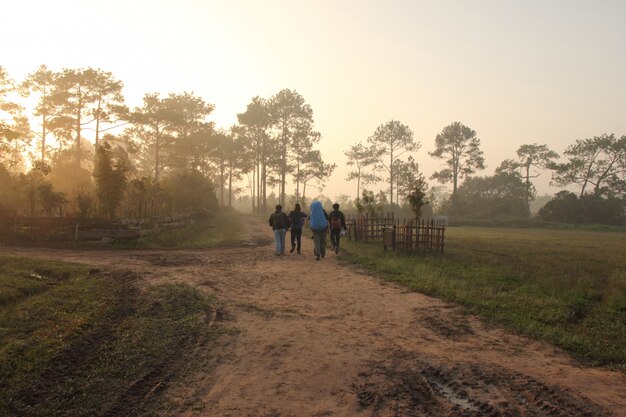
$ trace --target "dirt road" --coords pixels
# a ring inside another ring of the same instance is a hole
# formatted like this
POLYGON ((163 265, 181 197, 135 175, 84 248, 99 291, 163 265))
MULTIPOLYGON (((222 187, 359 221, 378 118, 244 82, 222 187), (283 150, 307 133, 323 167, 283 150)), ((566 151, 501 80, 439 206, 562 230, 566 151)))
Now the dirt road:
POLYGON ((252 225, 248 242, 240 247, 191 251, 76 251, 3 248, 2 253, 82 262, 98 268, 132 270, 141 275, 144 283, 185 282, 216 295, 222 304, 220 318, 215 324, 236 328, 239 332, 220 341, 218 349, 205 353, 212 372, 198 372, 192 385, 165 393, 171 400, 179 403, 184 416, 484 416, 626 416, 626 379, 622 373, 585 367, 553 347, 483 325, 479 319, 465 315, 454 305, 391 285, 361 271, 340 264, 333 253, 317 262, 312 253, 312 241, 305 239, 302 255, 272 256, 271 230, 259 222, 252 225))

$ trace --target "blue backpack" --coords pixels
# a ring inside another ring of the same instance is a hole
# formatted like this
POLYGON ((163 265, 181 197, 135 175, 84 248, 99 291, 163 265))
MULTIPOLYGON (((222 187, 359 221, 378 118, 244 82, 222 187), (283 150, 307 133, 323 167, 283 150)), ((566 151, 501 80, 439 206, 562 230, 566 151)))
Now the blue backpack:
POLYGON ((317 232, 321 232, 327 229, 328 225, 321 202, 316 201, 311 204, 310 213, 310 225, 312 230, 317 232))

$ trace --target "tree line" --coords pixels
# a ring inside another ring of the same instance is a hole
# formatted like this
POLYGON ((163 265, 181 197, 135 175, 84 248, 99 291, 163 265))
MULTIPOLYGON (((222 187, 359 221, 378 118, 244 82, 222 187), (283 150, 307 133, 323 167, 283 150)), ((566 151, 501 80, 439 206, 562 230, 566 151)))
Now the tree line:
POLYGON ((294 181, 298 198, 306 198, 307 186, 320 186, 336 166, 324 162, 320 151, 316 147, 322 137, 315 129, 312 109, 297 91, 285 89, 268 98, 254 97, 238 118, 239 123, 228 129, 219 129, 208 119, 215 107, 193 93, 145 94, 142 105, 133 109, 127 107, 122 93, 123 83, 108 72, 97 69, 64 69, 56 73, 43 65, 20 82, 12 81, 5 69, 0 66, 0 169, 2 204, 6 210, 11 208, 36 214, 42 211, 50 213, 63 208, 83 216, 101 216, 105 217, 159 215, 187 209, 214 208, 218 204, 231 206, 233 197, 246 185, 251 195, 252 210, 267 212, 267 188, 279 187, 280 201, 285 202, 288 180, 294 181), (33 104, 27 116, 24 100, 33 104), (84 138, 91 134, 93 143, 84 138))
POLYGON ((533 181, 545 170, 552 171, 552 184, 563 187, 575 185, 581 187, 578 195, 566 190, 557 193, 537 214, 545 220, 558 222, 624 224, 626 220, 626 136, 602 135, 577 141, 565 149, 562 157, 544 144, 523 144, 516 150, 516 157, 502 161, 491 176, 475 176, 477 171, 485 169, 483 153, 476 131, 458 121, 445 126, 435 139, 435 149, 428 155, 442 161, 442 168, 431 175, 430 179, 453 187, 449 195, 439 187, 429 188, 412 154, 421 147, 408 126, 393 120, 378 127, 366 141, 352 145, 345 153, 351 170, 345 180, 356 181, 356 209, 373 212, 387 210, 389 206, 405 204, 419 217, 423 205, 432 212, 468 218, 529 217, 531 205, 537 194, 533 181), (388 182, 387 192, 374 193, 361 187, 383 181, 388 182), (399 158, 408 153, 407 159, 399 158))
MULTIPOLYGON (((305 202, 312 186, 319 193, 337 165, 325 162, 318 148, 322 136, 315 128, 312 108, 298 92, 285 89, 268 98, 254 97, 229 129, 219 129, 208 119, 216 107, 192 93, 146 93, 140 106, 130 109, 124 101, 123 84, 110 73, 99 69, 65 69, 55 72, 43 65, 20 82, 12 81, 5 69, 0 66, 0 208, 30 213, 61 214, 62 210, 83 216, 124 217, 155 216, 190 209, 215 209, 218 205, 229 206, 247 189, 246 201, 254 212, 265 213, 273 202, 284 204, 289 200, 305 202), (287 194, 288 183, 293 185, 293 194, 287 194)), ((519 147, 514 158, 503 160, 491 176, 475 176, 486 166, 477 132, 458 121, 444 127, 435 139, 435 149, 428 154, 443 164, 429 179, 452 187, 450 194, 442 186, 429 187, 416 158, 421 145, 408 126, 394 119, 378 126, 371 136, 343 151, 350 170, 345 180, 356 182, 354 208, 359 211, 407 207, 418 216, 425 211, 469 217, 528 216, 536 191, 533 181, 546 169, 552 172, 552 183, 564 187, 575 185, 581 189, 577 195, 563 190, 538 213, 548 220, 624 222, 626 136, 605 135, 579 140, 565 149, 562 157, 544 144, 525 144, 519 147), (365 187, 385 181, 387 187, 376 194, 365 187)))

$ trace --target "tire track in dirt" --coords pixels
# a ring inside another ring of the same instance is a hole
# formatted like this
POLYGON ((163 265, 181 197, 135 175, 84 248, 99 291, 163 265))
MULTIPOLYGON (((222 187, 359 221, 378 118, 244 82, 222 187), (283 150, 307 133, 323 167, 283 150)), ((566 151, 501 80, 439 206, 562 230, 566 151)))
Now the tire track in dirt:
MULTIPOLYGON (((508 333, 501 329, 484 326, 478 318, 465 315, 457 306, 391 285, 360 271, 339 264, 333 253, 318 262, 312 256, 312 241, 304 239, 302 255, 273 256, 269 245, 187 251, 106 251, 76 252, 49 250, 2 250, 8 252, 84 262, 96 267, 130 269, 143 276, 144 284, 185 282, 217 296, 225 323, 237 329, 237 334, 224 337, 220 344, 200 353, 211 366, 198 372, 192 385, 162 393, 171 401, 180 404, 179 414, 186 416, 560 416, 583 416, 626 415, 626 379, 622 373, 585 367, 553 347, 508 333)), ((263 223, 250 223, 250 241, 261 241, 272 233, 263 223)))

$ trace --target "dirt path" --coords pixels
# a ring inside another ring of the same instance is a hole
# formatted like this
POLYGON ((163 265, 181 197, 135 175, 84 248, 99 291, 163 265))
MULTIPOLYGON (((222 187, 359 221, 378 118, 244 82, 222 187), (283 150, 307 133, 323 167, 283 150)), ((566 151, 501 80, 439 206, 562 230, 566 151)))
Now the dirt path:
POLYGON ((90 251, 82 252, 2 248, 1 253, 78 261, 100 268, 134 270, 144 277, 146 283, 185 282, 215 294, 222 304, 222 323, 240 331, 205 356, 213 361, 211 373, 199 372, 193 385, 167 394, 180 404, 191 404, 182 416, 475 416, 626 416, 626 379, 623 374, 582 366, 565 354, 547 345, 484 326, 479 319, 466 316, 454 305, 391 285, 358 270, 341 265, 333 253, 317 263, 312 254, 312 241, 305 239, 302 255, 273 256, 270 241, 271 231, 260 222, 251 228, 250 245, 234 248, 191 251, 90 251))

